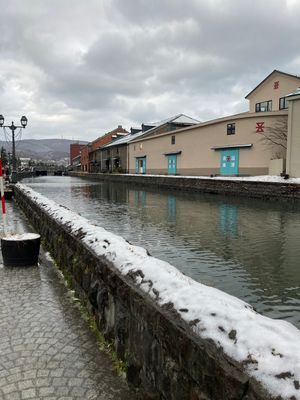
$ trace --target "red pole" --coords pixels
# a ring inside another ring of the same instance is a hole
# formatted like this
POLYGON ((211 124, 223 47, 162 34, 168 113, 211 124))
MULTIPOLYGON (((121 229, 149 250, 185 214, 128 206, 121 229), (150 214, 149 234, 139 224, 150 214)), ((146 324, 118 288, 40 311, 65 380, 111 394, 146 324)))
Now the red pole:
POLYGON ((7 228, 6 213, 5 201, 4 192, 3 174, 2 171, 2 161, 0 158, 0 181, 1 199, 2 207, 3 223, 3 227, 4 233, 6 236, 7 232, 7 228))

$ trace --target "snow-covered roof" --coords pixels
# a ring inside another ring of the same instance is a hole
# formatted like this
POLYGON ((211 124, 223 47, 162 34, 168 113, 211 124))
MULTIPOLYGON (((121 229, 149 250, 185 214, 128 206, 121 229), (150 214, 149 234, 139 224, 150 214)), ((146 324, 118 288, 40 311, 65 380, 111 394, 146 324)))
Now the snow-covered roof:
POLYGON ((101 227, 93 225, 85 218, 45 197, 22 184, 17 184, 18 188, 36 204, 60 224, 66 224, 75 237, 80 232, 81 241, 95 254, 105 258, 125 277, 129 275, 136 276, 135 284, 160 306, 172 303, 175 309, 184 321, 191 326, 195 334, 202 338, 211 340, 230 357, 243 365, 246 372, 257 380, 273 395, 284 400, 300 400, 299 384, 300 380, 300 331, 294 326, 286 321, 276 320, 260 315, 249 304, 215 288, 206 286, 184 275, 172 265, 149 255, 145 249, 128 243, 125 239, 109 232, 101 227))
POLYGON ((112 147, 118 145, 125 144, 131 140, 132 138, 132 136, 136 136, 138 134, 129 134, 125 136, 115 140, 106 145, 101 147, 102 148, 107 148, 112 147))
POLYGON ((195 125, 200 123, 201 122, 197 120, 187 116, 183 114, 179 114, 177 115, 172 117, 164 120, 152 123, 145 123, 146 126, 153 126, 153 128, 147 130, 132 134, 130 134, 125 137, 124 138, 115 140, 107 145, 102 147, 103 148, 107 148, 112 147, 116 145, 124 144, 136 139, 144 135, 147 135, 152 132, 160 126, 161 126, 167 123, 174 123, 186 125, 190 126, 191 125, 195 125))
POLYGON ((163 120, 155 122, 149 123, 144 124, 147 125, 152 125, 156 127, 162 125, 166 123, 171 123, 171 122, 175 123, 192 125, 194 124, 198 124, 201 122, 184 114, 179 114, 170 118, 163 120))
POLYGON ((290 97, 299 96, 300 94, 300 87, 298 87, 295 91, 287 95, 286 97, 290 97))

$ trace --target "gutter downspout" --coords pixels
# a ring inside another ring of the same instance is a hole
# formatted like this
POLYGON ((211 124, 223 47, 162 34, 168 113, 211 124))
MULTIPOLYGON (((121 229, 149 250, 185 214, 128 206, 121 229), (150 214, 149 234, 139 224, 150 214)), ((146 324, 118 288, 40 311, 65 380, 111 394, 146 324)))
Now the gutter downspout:
POLYGON ((129 146, 127 143, 126 147, 127 145, 127 164, 126 173, 129 173, 129 146))

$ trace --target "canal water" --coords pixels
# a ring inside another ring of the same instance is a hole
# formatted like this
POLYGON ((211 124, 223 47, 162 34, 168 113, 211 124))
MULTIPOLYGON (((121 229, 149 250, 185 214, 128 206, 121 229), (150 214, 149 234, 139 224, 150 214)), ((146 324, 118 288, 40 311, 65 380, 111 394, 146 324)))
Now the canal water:
POLYGON ((258 312, 273 318, 285 319, 300 328, 300 203, 267 201, 243 198, 149 190, 118 183, 94 182, 72 177, 40 177, 22 181, 38 192, 79 213, 90 221, 126 238, 130 242, 147 248, 151 254, 172 264, 185 274, 202 283, 218 288, 251 304, 258 312))

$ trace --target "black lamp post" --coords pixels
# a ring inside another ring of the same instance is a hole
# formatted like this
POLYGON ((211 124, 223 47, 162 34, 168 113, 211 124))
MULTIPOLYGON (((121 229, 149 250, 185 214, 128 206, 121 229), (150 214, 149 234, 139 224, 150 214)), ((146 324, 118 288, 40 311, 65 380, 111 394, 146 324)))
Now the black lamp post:
POLYGON ((21 129, 26 127, 28 121, 26 117, 22 115, 20 122, 21 122, 21 126, 16 125, 15 126, 13 120, 10 126, 5 126, 4 123, 4 119, 3 115, 0 115, 0 127, 5 128, 9 128, 12 132, 12 168, 13 166, 12 173, 12 183, 16 183, 17 181, 16 161, 15 144, 15 130, 17 129, 21 129))

